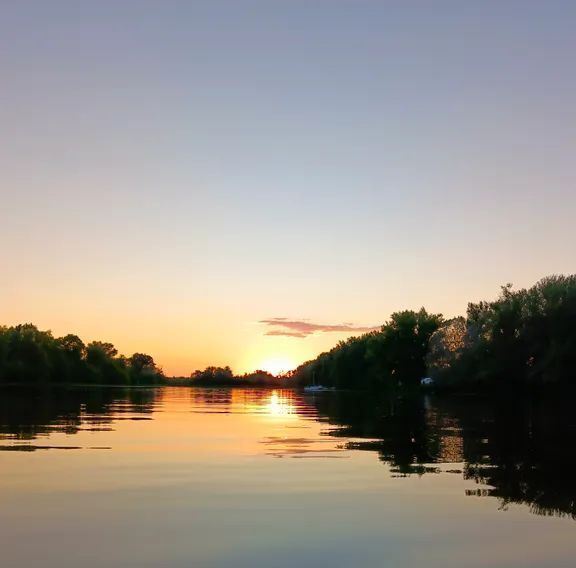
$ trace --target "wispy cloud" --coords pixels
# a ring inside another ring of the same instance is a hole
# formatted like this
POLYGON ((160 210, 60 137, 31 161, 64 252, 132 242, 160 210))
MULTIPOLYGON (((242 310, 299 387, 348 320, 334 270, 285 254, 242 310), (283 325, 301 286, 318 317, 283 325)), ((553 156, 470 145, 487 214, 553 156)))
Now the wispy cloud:
POLYGON ((287 318, 281 318, 278 317, 261 320, 258 322, 271 328, 264 334, 271 336, 282 336, 302 338, 318 333, 329 333, 333 332, 354 333, 358 333, 367 332, 379 329, 379 326, 373 327, 357 326, 351 323, 335 324, 318 324, 303 320, 290 320, 287 318))
POLYGON ((265 333, 265 335, 270 336, 284 336, 301 338, 306 337, 310 333, 302 332, 277 329, 275 330, 270 330, 265 333))

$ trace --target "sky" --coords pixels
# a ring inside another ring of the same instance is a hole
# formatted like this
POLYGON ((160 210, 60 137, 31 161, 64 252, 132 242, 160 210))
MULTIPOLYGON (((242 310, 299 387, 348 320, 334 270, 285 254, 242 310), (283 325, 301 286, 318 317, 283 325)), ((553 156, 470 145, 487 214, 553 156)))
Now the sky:
POLYGON ((307 360, 347 337, 382 324, 393 311, 423 307, 449 317, 465 313, 467 302, 494 298, 504 283, 526 288, 548 274, 576 272, 576 3, 572 1, 310 0, 149 1, 145 0, 2 0, 0 8, 0 324, 31 322, 58 335, 75 332, 85 340, 111 340, 122 353, 149 352, 168 374, 184 375, 208 365, 230 365, 237 373, 264 367, 277 371, 307 360))

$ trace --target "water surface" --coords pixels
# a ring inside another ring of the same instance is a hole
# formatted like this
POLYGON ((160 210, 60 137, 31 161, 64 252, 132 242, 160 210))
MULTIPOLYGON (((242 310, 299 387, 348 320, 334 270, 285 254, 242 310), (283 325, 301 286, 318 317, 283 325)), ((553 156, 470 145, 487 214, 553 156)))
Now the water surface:
POLYGON ((154 390, 84 389, 42 391, 0 390, 0 537, 2 565, 10 568, 67 567, 313 567, 573 567, 576 560, 576 492, 573 481, 576 426, 568 401, 519 401, 503 404, 427 397, 380 399, 342 393, 311 395, 285 390, 163 388, 154 390))

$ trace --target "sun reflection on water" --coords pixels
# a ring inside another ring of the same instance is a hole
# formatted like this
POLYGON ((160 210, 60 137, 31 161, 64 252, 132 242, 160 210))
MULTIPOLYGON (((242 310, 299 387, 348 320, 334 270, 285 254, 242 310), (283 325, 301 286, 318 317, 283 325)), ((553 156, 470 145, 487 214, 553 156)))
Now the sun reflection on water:
POLYGON ((271 417, 297 417, 296 412, 296 408, 293 402, 291 394, 281 392, 273 390, 270 395, 268 403, 264 406, 264 410, 267 415, 271 417))

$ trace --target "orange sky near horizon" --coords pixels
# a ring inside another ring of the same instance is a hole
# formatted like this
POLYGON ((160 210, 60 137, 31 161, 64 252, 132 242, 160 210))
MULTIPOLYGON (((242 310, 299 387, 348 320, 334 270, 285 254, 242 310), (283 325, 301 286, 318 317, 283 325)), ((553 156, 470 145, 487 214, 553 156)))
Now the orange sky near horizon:
MULTIPOLYGON (((417 309, 424 304, 429 311, 440 312, 447 317, 465 313, 467 301, 494 298, 498 293, 498 286, 493 287, 492 293, 481 294, 476 285, 476 294, 467 294, 465 287, 455 286, 447 294, 423 284, 419 291, 412 281, 396 291, 398 300, 412 292, 415 298, 420 290, 423 298, 428 293, 429 302, 404 303, 378 299, 372 295, 359 296, 350 291, 352 300, 345 306, 330 294, 311 289, 308 302, 303 298, 284 303, 289 312, 258 307, 267 303, 265 295, 251 299, 252 304, 248 307, 245 300, 236 306, 221 307, 189 300, 187 305, 174 294, 171 303, 164 301, 160 308, 150 304, 152 291, 144 285, 136 287, 133 294, 117 295, 119 288, 100 294, 98 304, 92 301, 92 291, 81 291, 58 284, 50 289, 46 281, 43 288, 24 283, 14 290, 2 308, 2 325, 33 323, 43 330, 50 329, 56 337, 74 332, 85 341, 99 340, 112 342, 121 353, 129 356, 135 352, 150 353, 168 376, 189 376, 192 371, 211 365, 230 366, 238 374, 264 368, 274 373, 292 368, 333 347, 339 341, 362 332, 334 332, 318 331, 305 337, 266 335, 273 328, 262 323, 252 315, 259 312, 263 316, 270 313, 295 313, 295 302, 309 305, 313 318, 306 318, 306 323, 340 324, 351 319, 350 314, 359 314, 353 325, 371 326, 381 325, 394 310, 417 309), (320 295, 325 300, 320 305, 320 295)), ((534 281, 527 281, 521 286, 530 286, 534 281)), ((268 297, 270 306, 276 300, 268 297)))
POLYGON ((43 330, 49 329, 56 337, 74 332, 86 342, 95 340, 108 341, 114 344, 119 352, 128 356, 135 352, 150 353, 168 376, 189 376, 195 369, 202 369, 210 365, 224 366, 229 365, 238 374, 263 369, 275 374, 293 369, 299 364, 334 346, 339 340, 356 334, 348 333, 321 333, 304 338, 266 336, 266 327, 256 322, 246 322, 236 326, 224 321, 220 326, 213 321, 209 327, 197 321, 186 322, 176 320, 154 321, 128 318, 120 322, 96 318, 83 318, 70 314, 55 313, 41 314, 42 310, 38 310, 40 316, 32 317, 32 313, 10 318, 4 311, 4 324, 33 323, 43 330))
POLYGON ((58 335, 74 333, 86 341, 110 341, 122 354, 149 353, 168 375, 185 376, 208 365, 231 366, 236 373, 302 363, 362 328, 381 325, 395 311, 420 308, 449 317, 465 314, 467 302, 496 298, 502 284, 529 287, 545 275, 576 272, 576 126, 574 107, 576 96, 576 2, 453 2, 444 10, 432 2, 359 2, 256 2, 248 10, 243 2, 52 2, 5 2, 0 20, 0 71, 2 78, 0 157, 0 326, 31 322, 58 335), (291 336, 267 335, 275 317, 317 325, 312 334, 287 329, 291 336))

